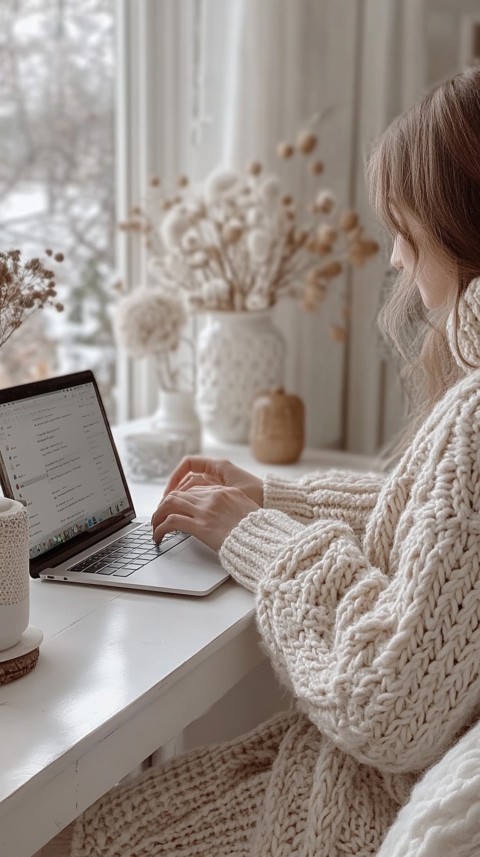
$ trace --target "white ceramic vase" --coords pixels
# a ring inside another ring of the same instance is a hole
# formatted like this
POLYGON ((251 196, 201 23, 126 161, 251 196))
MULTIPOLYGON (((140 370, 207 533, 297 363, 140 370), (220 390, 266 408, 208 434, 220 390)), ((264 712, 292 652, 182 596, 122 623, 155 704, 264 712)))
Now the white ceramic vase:
POLYGON ((29 559, 28 514, 25 508, 17 501, 1 497, 0 502, 0 651, 10 648, 18 643, 29 622, 29 559))
POLYGON ((134 481, 149 482, 163 482, 184 456, 199 453, 201 444, 201 426, 196 412, 193 392, 183 391, 168 391, 160 388, 158 407, 151 419, 150 424, 146 429, 126 435, 124 439, 126 465, 129 477, 134 481))
POLYGON ((174 391, 160 390, 158 407, 152 418, 151 428, 167 440, 172 439, 182 441, 183 454, 186 455, 198 453, 201 445, 201 428, 195 405, 195 398, 193 392, 185 391, 174 391))
POLYGON ((197 354, 197 377, 196 394, 197 410, 203 427, 218 440, 228 442, 248 442, 253 401, 260 391, 283 386, 286 348, 284 337, 274 324, 272 310, 258 311, 221 311, 207 313, 198 339, 197 354))

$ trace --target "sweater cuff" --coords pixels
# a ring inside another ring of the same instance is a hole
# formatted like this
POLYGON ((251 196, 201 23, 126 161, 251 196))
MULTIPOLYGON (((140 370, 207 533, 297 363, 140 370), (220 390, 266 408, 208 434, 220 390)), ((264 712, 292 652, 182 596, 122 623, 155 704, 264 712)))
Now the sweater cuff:
POLYGON ((303 523, 308 523, 314 519, 334 519, 346 521, 358 535, 364 530, 367 518, 373 510, 385 481, 385 476, 374 472, 337 470, 332 469, 324 472, 307 474, 300 481, 291 482, 275 474, 268 474, 264 481, 264 508, 279 510, 303 523))
POLYGON ((304 525, 291 519, 280 511, 261 509, 251 513, 240 521, 238 525, 228 534, 219 551, 220 560, 223 566, 235 580, 255 593, 258 584, 267 574, 268 569, 278 556, 280 550, 290 539, 304 530, 304 525))
POLYGON ((268 473, 264 478, 263 497, 263 508, 266 509, 282 511, 289 515, 295 516, 299 518, 306 517, 313 517, 313 512, 307 507, 306 490, 299 482, 290 481, 272 473, 268 473))

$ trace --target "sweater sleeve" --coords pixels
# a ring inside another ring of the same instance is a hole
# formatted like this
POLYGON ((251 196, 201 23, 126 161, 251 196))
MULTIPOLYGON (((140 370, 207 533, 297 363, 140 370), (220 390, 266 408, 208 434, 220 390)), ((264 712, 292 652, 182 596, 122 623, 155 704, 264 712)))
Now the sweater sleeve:
MULTIPOLYGON (((441 482, 417 512, 405 520, 394 568, 373 566, 352 528, 344 521, 321 519, 307 525, 294 521, 278 510, 260 510, 249 514, 227 537, 221 550, 221 560, 233 577, 256 593, 258 627, 280 679, 294 692, 300 709, 342 750, 381 770, 394 773, 422 770, 434 762, 453 740, 480 697, 478 653, 480 647, 479 514, 458 513, 450 493, 441 482)), ((374 538, 381 541, 385 534, 380 527, 374 538)))
POLYGON ((309 474, 303 477, 299 481, 293 482, 273 474, 268 474, 264 482, 264 508, 275 509, 282 511, 297 520, 307 523, 317 518, 329 518, 347 521, 355 533, 362 534, 367 520, 377 501, 381 489, 386 480, 382 473, 332 469, 325 472, 309 474))

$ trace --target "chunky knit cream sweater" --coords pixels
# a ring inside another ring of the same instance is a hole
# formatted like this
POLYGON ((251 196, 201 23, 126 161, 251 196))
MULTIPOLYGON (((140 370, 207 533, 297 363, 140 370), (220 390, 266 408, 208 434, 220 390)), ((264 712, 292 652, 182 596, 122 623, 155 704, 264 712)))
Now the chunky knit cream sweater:
MULTIPOLYGON (((222 562, 235 579, 255 593, 259 630, 278 676, 297 698, 296 711, 282 714, 242 738, 211 748, 196 750, 108 794, 85 813, 76 824, 72 847, 72 857, 156 857, 163 854, 179 857, 363 857, 374 855, 420 774, 439 759, 476 718, 480 695, 480 371, 463 366, 465 376, 448 392, 430 416, 394 471, 387 477, 339 472, 309 476, 294 484, 272 475, 265 482, 265 508, 250 514, 227 536, 220 553, 222 562)), ((480 366, 480 292, 474 280, 462 309, 459 343, 480 366)))

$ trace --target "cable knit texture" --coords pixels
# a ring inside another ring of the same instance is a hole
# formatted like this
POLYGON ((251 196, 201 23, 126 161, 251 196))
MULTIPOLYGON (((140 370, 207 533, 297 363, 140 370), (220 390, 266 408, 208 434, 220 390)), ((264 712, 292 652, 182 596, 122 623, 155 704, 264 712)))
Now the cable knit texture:
POLYGON ((479 330, 480 308, 480 277, 472 280, 459 303, 458 312, 458 321, 460 332, 458 338, 455 334, 457 327, 457 320, 454 312, 449 316, 447 332, 450 345, 454 358, 462 370, 469 371, 473 367, 480 367, 480 341, 479 330))
POLYGON ((399 814, 382 845, 377 857, 478 857, 480 853, 480 724, 477 724, 434 766, 425 775, 412 791, 411 799, 399 814))
MULTIPOLYGON (((179 857, 371 857, 377 853, 400 809, 404 806, 380 857, 473 857, 473 851, 454 850, 473 825, 478 841, 478 814, 468 812, 478 781, 478 748, 466 736, 455 745, 477 719, 480 692, 478 657, 480 646, 480 371, 467 374, 439 403, 393 472, 384 479, 374 474, 331 473, 310 476, 293 485, 273 476, 265 481, 265 508, 250 514, 227 536, 220 553, 221 561, 234 578, 255 592, 259 632, 279 678, 296 695, 296 710, 277 717, 238 740, 188 754, 101 799, 76 823, 72 857, 159 857, 164 854, 179 857), (446 851, 436 846, 443 813, 451 833, 446 851), (444 777, 436 778, 436 763, 444 767, 444 777), (409 830, 401 839, 402 823, 409 830)), ((461 309, 459 341, 478 342, 479 320, 471 313, 478 304, 468 295, 468 309, 461 309)))

